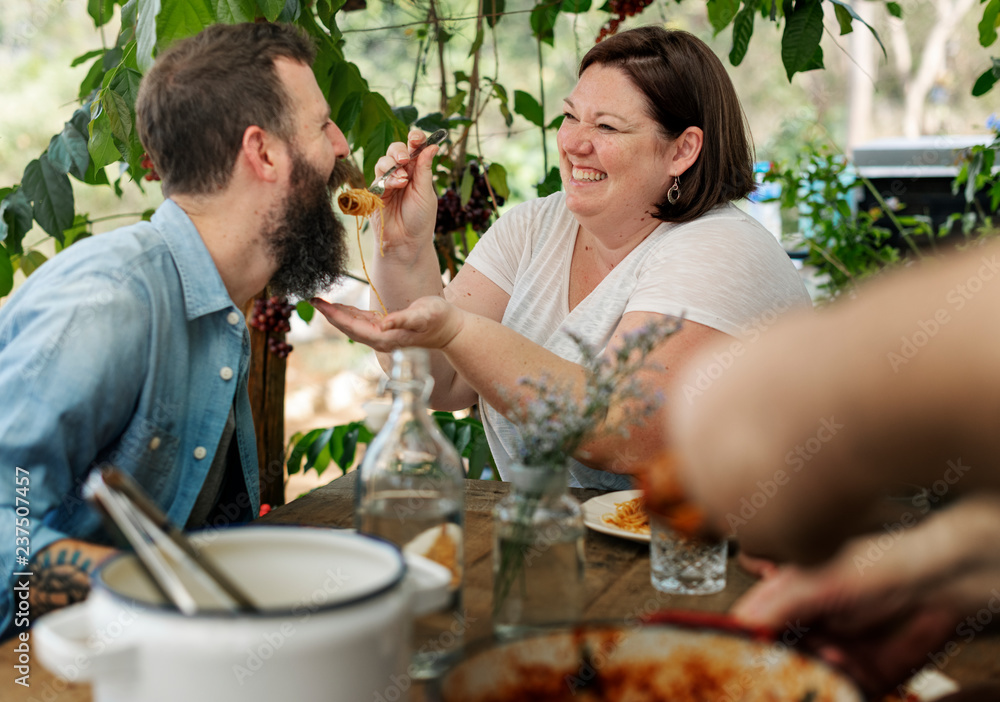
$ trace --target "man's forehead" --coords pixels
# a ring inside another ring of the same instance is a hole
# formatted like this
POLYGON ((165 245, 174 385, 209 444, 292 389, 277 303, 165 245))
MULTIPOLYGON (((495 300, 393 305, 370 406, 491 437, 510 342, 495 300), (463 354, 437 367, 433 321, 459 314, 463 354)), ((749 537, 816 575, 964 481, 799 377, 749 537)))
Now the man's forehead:
POLYGON ((308 65, 286 57, 277 57, 274 62, 275 69, 279 79, 289 87, 292 94, 299 99, 326 105, 325 98, 316 81, 312 68, 308 65))

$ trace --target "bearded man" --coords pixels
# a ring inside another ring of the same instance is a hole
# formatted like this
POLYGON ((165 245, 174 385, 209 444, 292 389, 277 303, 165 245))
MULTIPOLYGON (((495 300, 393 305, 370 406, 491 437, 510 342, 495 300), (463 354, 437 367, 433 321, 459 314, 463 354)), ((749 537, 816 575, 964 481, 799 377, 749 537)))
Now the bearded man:
POLYGON ((0 311, 0 475, 0 576, 8 583, 0 600, 0 632, 12 633, 13 587, 28 571, 32 617, 86 597, 94 567, 112 551, 97 515, 82 500, 81 486, 91 468, 107 462, 132 475, 176 524, 191 528, 247 521, 259 511, 258 462, 247 387, 250 342, 241 308, 269 283, 275 293, 308 298, 341 276, 346 257, 343 228, 331 209, 331 196, 349 149, 310 70, 315 48, 298 29, 273 23, 213 26, 162 53, 141 83, 135 114, 140 138, 162 179, 165 200, 151 219, 79 242, 40 267, 0 311), (30 515, 15 535, 17 485, 30 486, 30 515), (30 533, 30 562, 16 561, 23 537, 30 533))

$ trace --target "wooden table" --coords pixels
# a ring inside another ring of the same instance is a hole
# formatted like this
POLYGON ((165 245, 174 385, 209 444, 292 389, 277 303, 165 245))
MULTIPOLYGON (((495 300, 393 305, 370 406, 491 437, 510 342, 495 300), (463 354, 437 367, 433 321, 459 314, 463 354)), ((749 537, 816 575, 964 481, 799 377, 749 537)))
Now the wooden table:
MULTIPOLYGON (((650 584, 648 549, 646 545, 615 538, 588 530, 586 538, 586 619, 630 620, 663 608, 681 608, 723 612, 754 583, 754 579, 743 571, 730 559, 727 569, 727 587, 722 593, 706 596, 672 596, 657 592, 650 584)), ((492 506, 510 489, 506 483, 470 480, 466 484, 466 565, 465 598, 469 621, 468 642, 491 634, 490 612, 492 597, 492 506)), ((344 527, 353 526, 353 495, 355 474, 351 473, 272 511, 256 523, 287 523, 344 527)), ((31 688, 13 685, 14 640, 0 644, 0 698, 10 701, 91 702, 90 685, 70 683, 49 673, 36 660, 31 667, 31 688)), ((959 649, 952 656, 941 653, 942 671, 964 686, 979 682, 1000 681, 1000 638, 995 632, 983 632, 965 646, 961 636, 954 637, 959 649)), ((573 489, 573 494, 582 501, 602 493, 596 490, 573 489)), ((416 684, 412 702, 423 702, 422 688, 416 684)))

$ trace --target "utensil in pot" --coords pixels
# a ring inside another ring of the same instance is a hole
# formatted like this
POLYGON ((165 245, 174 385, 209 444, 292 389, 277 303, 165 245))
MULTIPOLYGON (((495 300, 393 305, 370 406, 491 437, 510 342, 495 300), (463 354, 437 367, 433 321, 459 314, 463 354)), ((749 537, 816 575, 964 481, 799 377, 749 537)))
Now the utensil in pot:
POLYGON ((235 612, 258 612, 257 608, 241 589, 213 564, 211 560, 196 549, 186 537, 146 495, 130 476, 111 466, 105 466, 91 472, 84 486, 84 496, 97 507, 103 518, 118 528, 134 549, 141 565, 162 595, 185 615, 193 615, 202 607, 186 585, 176 569, 181 568, 201 585, 223 609, 235 612))
MULTIPOLYGON (((444 129, 439 129, 432 133, 421 146, 414 149, 409 155, 410 160, 416 158, 422 151, 425 147, 437 144, 445 139, 449 133, 444 129)), ((400 167, 399 163, 388 170, 373 183, 368 189, 372 193, 378 196, 382 196, 385 192, 384 184, 387 179, 392 174, 400 167)))

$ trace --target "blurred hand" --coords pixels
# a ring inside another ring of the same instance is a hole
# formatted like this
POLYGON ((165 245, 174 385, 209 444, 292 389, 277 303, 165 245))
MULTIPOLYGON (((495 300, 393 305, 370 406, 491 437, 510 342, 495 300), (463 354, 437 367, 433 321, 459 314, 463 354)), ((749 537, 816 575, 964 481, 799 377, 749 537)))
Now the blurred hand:
POLYGON ((384 224, 383 238, 385 255, 400 253, 404 256, 424 243, 432 241, 437 212, 437 197, 433 187, 431 167, 432 161, 439 149, 436 145, 425 148, 412 162, 408 155, 426 141, 426 136, 421 130, 412 130, 408 136, 408 143, 395 142, 390 145, 385 156, 379 159, 375 167, 375 173, 378 178, 395 165, 401 166, 385 181, 384 209, 372 219, 381 217, 384 224))
POLYGON ((379 352, 387 352, 404 347, 418 347, 430 349, 444 349, 463 328, 465 312, 440 297, 428 296, 416 300, 406 308, 391 313, 383 317, 378 313, 315 298, 310 301, 329 322, 353 340, 364 344, 379 352))
POLYGON ((996 535, 1000 533, 1000 497, 982 496, 963 500, 910 529, 863 536, 847 543, 830 562, 810 570, 786 565, 755 586, 734 605, 732 613, 746 624, 782 630, 790 622, 810 631, 802 643, 829 662, 847 671, 871 694, 891 688, 928 663, 945 664, 960 644, 972 640, 982 628, 981 613, 984 609, 993 617, 1000 615, 1000 551, 996 547, 996 535))

